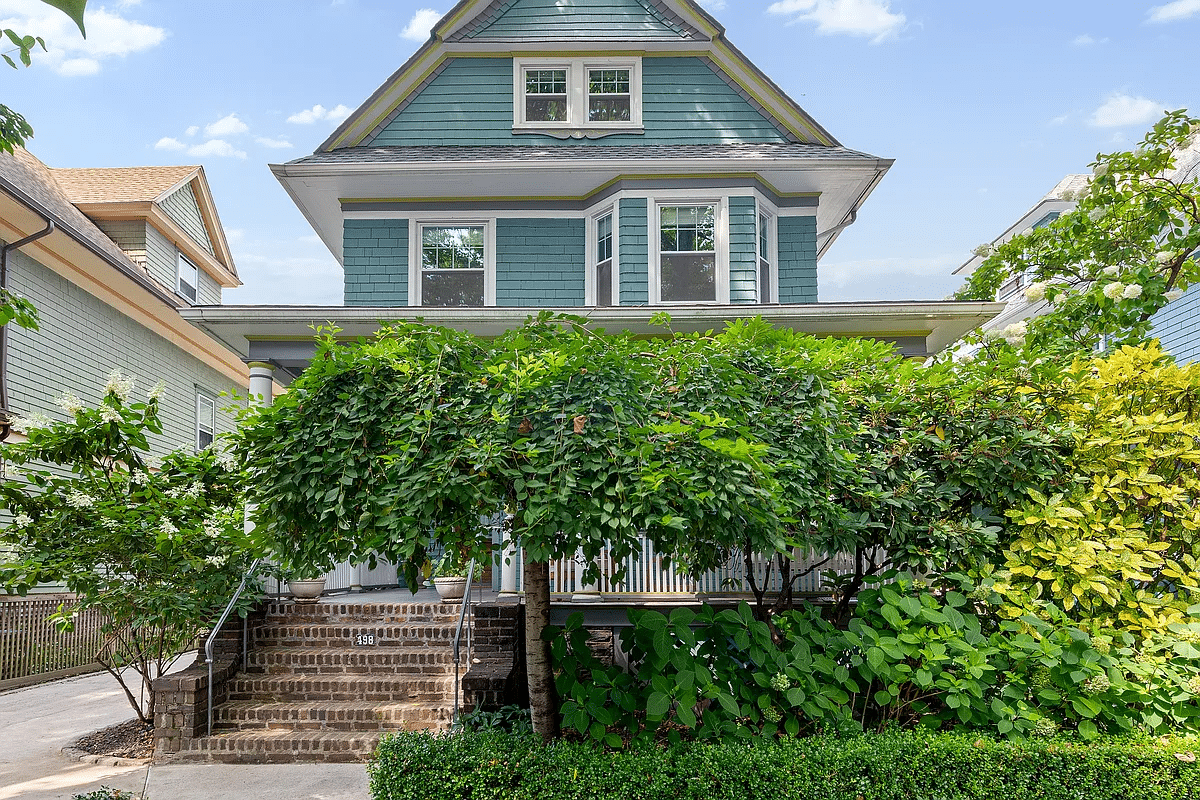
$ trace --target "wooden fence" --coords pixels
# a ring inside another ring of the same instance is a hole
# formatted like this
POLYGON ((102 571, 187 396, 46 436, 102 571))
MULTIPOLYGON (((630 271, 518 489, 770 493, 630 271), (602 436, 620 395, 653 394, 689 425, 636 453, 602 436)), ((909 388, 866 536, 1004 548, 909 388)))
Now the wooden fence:
POLYGON ((83 668, 93 664, 104 640, 100 631, 104 619, 92 610, 76 612, 74 629, 70 632, 59 632, 47 618, 62 606, 69 608, 75 605, 74 599, 58 597, 30 597, 26 598, 0 598, 0 681, 5 685, 28 677, 83 668))

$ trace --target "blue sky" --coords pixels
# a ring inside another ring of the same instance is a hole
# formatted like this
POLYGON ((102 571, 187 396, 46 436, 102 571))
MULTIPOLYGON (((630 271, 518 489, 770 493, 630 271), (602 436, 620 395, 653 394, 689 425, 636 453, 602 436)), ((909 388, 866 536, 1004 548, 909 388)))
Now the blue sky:
MULTIPOLYGON (((1096 154, 1130 147, 1166 107, 1200 109, 1200 0, 1151 1, 1009 0, 1005 3, 940 0, 709 0, 705 4, 726 27, 729 39, 847 146, 897 160, 891 172, 820 265, 821 300, 922 299, 945 297, 959 282, 949 274, 979 242, 991 240, 1067 174, 1084 171, 1096 154)), ((43 35, 52 52, 38 55, 32 69, 2 72, 4 102, 28 116, 37 133, 29 148, 48 165, 63 167, 204 163, 245 287, 226 292, 226 303, 341 303, 341 271, 266 167, 308 154, 416 49, 452 1, 362 0, 128 0, 90 1, 86 42, 66 19, 35 0, 0 0, 0 26, 43 35)))

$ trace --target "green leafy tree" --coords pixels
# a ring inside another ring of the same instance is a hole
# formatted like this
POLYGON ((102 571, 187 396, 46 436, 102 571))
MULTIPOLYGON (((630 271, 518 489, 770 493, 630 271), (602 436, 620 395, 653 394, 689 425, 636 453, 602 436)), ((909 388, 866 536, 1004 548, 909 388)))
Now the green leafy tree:
MULTIPOLYGON (((244 537, 240 476, 231 457, 211 448, 199 453, 173 452, 155 469, 148 454, 148 434, 159 434, 158 399, 162 388, 152 389, 145 403, 130 400, 134 382, 114 371, 99 407, 89 408, 69 393, 57 401, 71 421, 19 420, 14 425, 27 432, 28 441, 4 447, 4 458, 26 469, 10 470, 0 489, 0 508, 11 514, 11 522, 0 531, 0 585, 9 593, 24 593, 40 583, 62 584, 77 597, 78 607, 103 613, 105 642, 95 657, 118 681, 141 720, 152 721, 155 704, 150 682, 215 619, 246 571, 254 553, 244 537)), ((72 612, 64 611, 54 618, 66 630, 72 625, 72 612)), ((243 599, 243 613, 255 598, 243 599)))
POLYGON ((1200 164, 1196 157, 1200 120, 1182 110, 1167 113, 1132 151, 1097 155, 1089 185, 1076 196, 1064 198, 1078 201, 1076 207, 1048 225, 1016 236, 996 248, 980 250, 986 259, 957 294, 958 299, 992 300, 1001 284, 1014 276, 1027 275, 1031 281, 1025 296, 1032 301, 1049 300, 1048 312, 1011 328, 1004 333, 1014 344, 1024 343, 1036 357, 1090 353, 1100 344, 1136 344, 1147 339, 1152 316, 1200 278, 1200 267, 1195 254, 1200 245, 1200 164))
MULTIPOLYGON (((15 146, 24 146, 27 139, 33 136, 33 129, 23 115, 5 105, 0 104, 0 151, 12 153, 15 146)), ((32 62, 32 54, 36 47, 46 50, 45 42, 41 37, 20 34, 12 29, 0 29, 0 41, 6 39, 14 47, 13 51, 0 53, 1 57, 13 68, 17 68, 17 61, 28 68, 32 62)), ((58 9, 71 18, 77 25, 81 33, 86 37, 84 18, 86 0, 41 0, 46 4, 58 9)))

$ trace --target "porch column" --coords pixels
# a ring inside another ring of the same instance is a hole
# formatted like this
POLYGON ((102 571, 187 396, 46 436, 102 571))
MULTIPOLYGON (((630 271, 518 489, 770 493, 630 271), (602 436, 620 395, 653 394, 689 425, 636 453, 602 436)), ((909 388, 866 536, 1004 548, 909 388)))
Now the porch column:
POLYGON ((572 602, 581 603, 594 603, 601 602, 602 598, 598 584, 593 582, 585 583, 581 572, 588 563, 581 548, 577 553, 575 559, 576 571, 576 584, 575 591, 571 598, 572 602))
POLYGON ((498 595, 512 597, 518 595, 517 578, 518 561, 517 550, 507 525, 502 525, 502 545, 500 553, 500 591, 498 595))
POLYGON ((250 371, 249 386, 250 401, 252 404, 270 406, 273 401, 273 377, 275 366, 265 362, 249 362, 250 371))
POLYGON ((360 592, 364 591, 363 586, 363 576, 366 568, 364 563, 360 563, 351 566, 351 583, 349 589, 352 592, 360 592))

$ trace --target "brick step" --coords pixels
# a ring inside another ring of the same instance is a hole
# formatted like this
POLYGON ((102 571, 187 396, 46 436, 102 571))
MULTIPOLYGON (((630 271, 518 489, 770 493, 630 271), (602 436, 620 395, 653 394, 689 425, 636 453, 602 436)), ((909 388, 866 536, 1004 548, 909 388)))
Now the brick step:
POLYGON ((369 732, 264 730, 251 731, 231 731, 193 739, 187 749, 170 758, 172 762, 211 762, 252 764, 305 762, 309 763, 364 762, 369 759, 383 733, 378 731, 369 732))
POLYGON ((344 701, 396 702, 417 699, 438 699, 452 696, 454 683, 453 677, 432 677, 420 674, 348 676, 298 675, 250 675, 242 673, 235 677, 229 684, 229 697, 230 701, 249 700, 272 701, 307 701, 311 702, 344 701))
POLYGON ((318 647, 329 648, 354 646, 359 636, 374 636, 374 647, 429 647, 448 646, 452 643, 456 628, 453 623, 435 624, 431 623, 377 624, 332 624, 311 623, 266 624, 255 631, 254 640, 257 646, 318 647))
POLYGON ((311 730, 356 732, 398 730, 426 730, 447 727, 451 720, 451 711, 447 703, 413 701, 390 703, 372 703, 337 701, 316 703, 296 702, 282 702, 237 701, 225 703, 214 710, 214 723, 216 727, 243 730, 311 730))
POLYGON ((317 623, 360 622, 365 623, 438 622, 457 621, 461 605, 457 604, 427 603, 348 603, 322 602, 314 604, 301 604, 283 601, 275 601, 268 604, 266 615, 267 622, 285 620, 290 623, 312 622, 317 623))
POLYGON ((378 676, 405 675, 452 676, 454 667, 452 653, 449 647, 427 648, 300 648, 275 647, 271 648, 256 648, 249 653, 246 673, 309 675, 374 675, 378 676))

